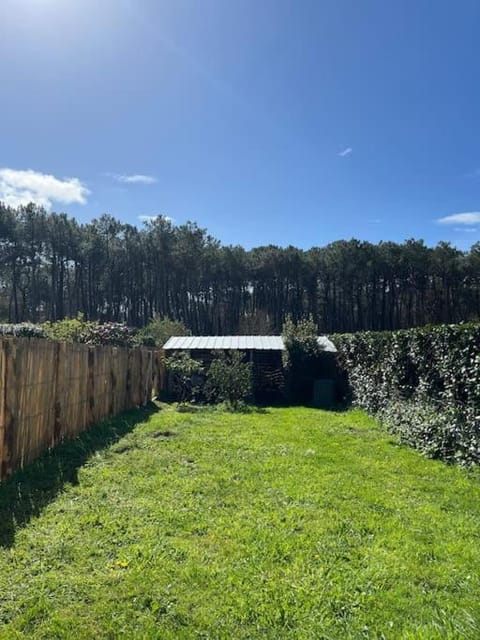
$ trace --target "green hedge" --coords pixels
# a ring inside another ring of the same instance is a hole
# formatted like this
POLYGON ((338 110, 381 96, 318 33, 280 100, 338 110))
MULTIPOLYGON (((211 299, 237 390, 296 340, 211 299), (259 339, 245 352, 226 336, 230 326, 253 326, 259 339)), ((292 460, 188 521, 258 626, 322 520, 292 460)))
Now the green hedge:
POLYGON ((349 335, 337 335, 332 338, 337 348, 340 371, 344 374, 345 395, 350 397, 356 405, 377 416, 391 432, 397 433, 403 441, 419 449, 428 456, 465 464, 480 463, 480 323, 456 325, 437 326, 393 332, 368 332, 349 335))

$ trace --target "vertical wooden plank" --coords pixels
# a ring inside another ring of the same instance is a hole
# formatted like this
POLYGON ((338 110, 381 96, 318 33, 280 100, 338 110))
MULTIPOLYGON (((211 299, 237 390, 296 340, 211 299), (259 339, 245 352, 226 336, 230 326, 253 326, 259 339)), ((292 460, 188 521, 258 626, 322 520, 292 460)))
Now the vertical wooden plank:
POLYGON ((5 376, 9 383, 5 386, 4 405, 5 419, 4 430, 2 462, 2 466, 0 474, 2 478, 6 478, 11 473, 13 468, 12 449, 13 442, 17 421, 16 415, 17 405, 17 381, 16 358, 16 342, 14 339, 6 340, 4 353, 5 361, 5 376))
MULTIPOLYGON (((25 453, 32 449, 32 440, 34 443, 34 435, 31 439, 27 428, 28 418, 27 412, 29 408, 27 404, 27 387, 30 386, 29 374, 29 362, 32 351, 30 348, 25 349, 24 341, 20 340, 16 343, 15 362, 15 370, 16 374, 15 391, 15 427, 13 436, 10 442, 10 446, 12 463, 12 470, 17 467, 22 467, 25 460, 25 453)), ((36 386, 34 388, 35 394, 37 391, 36 386)), ((38 405, 34 401, 33 406, 38 405)))
POLYGON ((96 421, 101 421, 104 415, 105 393, 105 353, 104 349, 98 348, 97 349, 98 366, 97 368, 96 377, 98 382, 96 392, 97 398, 98 410, 96 416, 96 421))
POLYGON ((145 375, 145 353, 143 349, 139 349, 139 363, 138 386, 138 406, 143 406, 144 393, 145 381, 144 379, 145 375))
POLYGON ((5 409, 6 391, 7 381, 5 364, 6 358, 6 340, 0 338, 0 482, 2 479, 2 474, 4 454, 4 443, 6 428, 6 418, 5 409))
POLYGON ((42 443, 42 420, 44 412, 44 389, 42 384, 44 372, 43 352, 35 340, 19 341, 17 352, 18 415, 16 446, 17 466, 23 467, 41 451, 42 443), (30 398, 33 391, 33 403, 30 398))
POLYGON ((95 357, 96 351, 94 347, 89 347, 87 354, 88 385, 87 389, 88 401, 88 420, 91 425, 95 420, 96 401, 95 394, 95 367, 96 361, 95 357))
POLYGON ((153 352, 154 363, 153 364, 154 370, 152 388, 152 395, 157 397, 163 389, 163 377, 162 366, 161 353, 158 349, 153 352))
POLYGON ((140 349, 135 352, 135 360, 136 364, 135 371, 135 406, 139 407, 141 403, 141 370, 142 366, 141 359, 142 354, 140 349))
POLYGON ((88 346, 87 348, 83 345, 78 345, 82 347, 79 351, 80 366, 81 372, 80 371, 79 397, 78 399, 81 418, 81 423, 77 428, 77 434, 87 429, 91 425, 90 416, 90 402, 88 396, 88 391, 89 385, 88 381, 89 355, 88 346))
POLYGON ((63 343, 60 353, 59 362, 59 382, 61 379, 61 385, 58 386, 58 393, 62 395, 60 397, 61 427, 61 436, 62 440, 68 437, 70 421, 70 415, 73 389, 72 388, 72 383, 70 379, 70 365, 73 355, 72 345, 67 343, 63 343))
POLYGON ((107 390, 106 389, 106 351, 104 347, 97 347, 97 355, 99 359, 99 365, 98 376, 99 384, 97 388, 97 396, 99 408, 99 412, 96 421, 100 421, 104 418, 105 414, 105 405, 107 401, 106 394, 107 390))
POLYGON ((62 397, 64 392, 62 374, 62 365, 61 360, 64 353, 64 343, 58 342, 54 344, 53 355, 53 389, 52 393, 53 399, 53 414, 51 418, 52 423, 51 428, 52 439, 51 437, 52 445, 62 441, 63 437, 62 422, 62 397))
MULTIPOLYGON (((25 348, 25 344, 23 340, 16 340, 15 355, 15 381, 14 402, 15 426, 10 446, 12 463, 12 467, 11 471, 18 467, 22 467, 24 460, 24 451, 30 449, 29 436, 27 425, 28 420, 26 412, 29 408, 26 401, 26 388, 29 384, 27 371, 28 361, 28 356, 32 353, 25 348)), ((38 392, 38 388, 34 387, 35 391, 38 392)), ((36 402, 33 406, 38 406, 36 402)))
POLYGON ((147 406, 152 399, 153 372, 153 353, 150 349, 146 353, 146 368, 145 387, 144 406, 147 406))
POLYGON ((132 382, 132 351, 130 348, 127 353, 126 369, 125 384, 125 396, 124 409, 129 409, 131 406, 132 382))
POLYGON ((105 354, 105 382, 106 388, 104 410, 104 418, 110 415, 111 403, 112 384, 111 369, 111 363, 113 355, 113 347, 109 347, 105 354))
POLYGON ((134 356, 134 351, 130 349, 129 354, 129 371, 127 380, 128 402, 128 409, 132 408, 134 401, 134 395, 135 391, 134 384, 135 363, 134 356))
POLYGON ((138 406, 138 374, 139 370, 138 361, 139 360, 138 356, 138 352, 134 351, 132 355, 133 355, 132 388, 132 403, 131 407, 138 406))

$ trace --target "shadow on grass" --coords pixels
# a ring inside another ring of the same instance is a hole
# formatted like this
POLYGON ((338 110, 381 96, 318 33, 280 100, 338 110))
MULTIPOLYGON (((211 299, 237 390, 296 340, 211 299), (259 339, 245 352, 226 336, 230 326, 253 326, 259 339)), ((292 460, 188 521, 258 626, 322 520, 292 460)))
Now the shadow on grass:
POLYGON ((239 414, 265 414, 270 413, 269 409, 267 405, 249 404, 244 404, 242 403, 235 407, 232 406, 227 403, 213 404, 170 403, 171 407, 178 413, 196 414, 203 413, 213 413, 211 414, 226 412, 224 413, 239 414))
POLYGON ((251 414, 269 414, 270 412, 267 405, 254 404, 256 405, 247 405, 238 407, 235 409, 230 409, 230 413, 251 414))
POLYGON ((40 515, 43 509, 59 495, 66 483, 78 484, 78 471, 94 453, 105 449, 116 442, 133 429, 136 425, 146 421, 151 415, 160 409, 152 402, 145 408, 130 411, 92 427, 73 440, 66 441, 40 457, 24 469, 18 471, 11 477, 0 484, 0 547, 10 547, 14 544, 16 532, 27 524, 31 518, 40 515))
MULTIPOLYGON (((350 403, 340 402, 330 406, 316 406, 311 403, 301 402, 291 402, 285 401, 283 402, 270 403, 267 407, 276 408, 292 408, 315 409, 321 411, 335 413, 348 413, 354 408, 350 403)), ((263 405, 257 405, 259 409, 258 412, 263 413, 262 409, 263 405)))
POLYGON ((332 406, 318 407, 311 406, 313 407, 310 408, 315 408, 319 409, 323 411, 335 413, 346 413, 350 412, 353 408, 351 404, 341 402, 332 406))

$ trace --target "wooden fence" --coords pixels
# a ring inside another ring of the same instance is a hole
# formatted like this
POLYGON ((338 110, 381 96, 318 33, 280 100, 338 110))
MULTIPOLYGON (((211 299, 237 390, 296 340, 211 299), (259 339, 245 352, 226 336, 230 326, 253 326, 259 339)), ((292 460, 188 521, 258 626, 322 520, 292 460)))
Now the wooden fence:
POLYGON ((160 352, 146 349, 129 349, 106 346, 91 346, 34 339, 0 338, 0 480, 32 461, 45 450, 68 438, 72 438, 95 423, 128 409, 145 405, 152 397, 153 391, 161 390, 164 376, 160 352))

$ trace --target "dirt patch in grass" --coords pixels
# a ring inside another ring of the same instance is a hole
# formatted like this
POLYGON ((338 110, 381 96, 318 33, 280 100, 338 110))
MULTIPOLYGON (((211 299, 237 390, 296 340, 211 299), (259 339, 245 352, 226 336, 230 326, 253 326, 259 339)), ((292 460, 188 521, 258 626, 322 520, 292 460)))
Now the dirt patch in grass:
POLYGON ((156 431, 152 433, 151 432, 151 437, 156 439, 161 438, 170 438, 174 437, 178 435, 177 432, 175 432, 168 430, 159 430, 161 431, 156 431))

